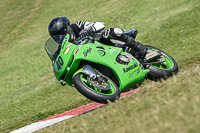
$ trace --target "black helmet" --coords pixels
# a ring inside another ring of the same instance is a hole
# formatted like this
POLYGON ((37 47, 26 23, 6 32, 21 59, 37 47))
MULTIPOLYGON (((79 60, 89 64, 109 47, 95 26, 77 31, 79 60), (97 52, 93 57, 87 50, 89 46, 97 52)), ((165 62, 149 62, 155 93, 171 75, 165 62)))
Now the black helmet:
POLYGON ((49 24, 48 29, 50 36, 61 35, 69 34, 73 33, 73 31, 71 27, 70 26, 70 21, 65 17, 56 17, 52 19, 49 24))

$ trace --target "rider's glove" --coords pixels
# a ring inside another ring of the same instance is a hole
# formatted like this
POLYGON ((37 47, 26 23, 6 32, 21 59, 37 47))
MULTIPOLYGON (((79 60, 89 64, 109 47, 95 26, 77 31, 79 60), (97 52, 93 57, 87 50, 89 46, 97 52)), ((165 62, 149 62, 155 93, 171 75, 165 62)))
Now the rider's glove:
POLYGON ((91 26, 86 29, 86 30, 88 34, 89 35, 93 34, 95 31, 96 30, 91 27, 93 26, 91 26))
POLYGON ((89 35, 90 35, 95 32, 91 26, 86 29, 83 29, 79 34, 80 38, 83 38, 89 35))
POLYGON ((85 30, 82 30, 79 34, 79 38, 83 38, 87 36, 88 34, 87 30, 83 29, 85 30))

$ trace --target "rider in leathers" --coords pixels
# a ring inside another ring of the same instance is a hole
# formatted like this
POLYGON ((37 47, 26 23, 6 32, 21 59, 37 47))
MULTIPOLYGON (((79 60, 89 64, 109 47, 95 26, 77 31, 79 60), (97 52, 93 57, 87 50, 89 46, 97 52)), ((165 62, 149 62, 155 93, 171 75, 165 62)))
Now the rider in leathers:
MULTIPOLYGON (((91 35, 94 33, 98 33, 102 32, 99 36, 98 38, 99 42, 103 43, 107 45, 111 45, 113 46, 116 44, 126 45, 130 47, 135 51, 138 51, 141 57, 143 57, 146 55, 147 51, 147 47, 138 42, 136 42, 134 38, 125 34, 124 33, 121 29, 117 28, 110 28, 103 30, 105 27, 104 23, 102 22, 93 22, 93 23, 85 21, 79 21, 75 23, 70 24, 70 21, 65 17, 56 17, 52 19, 49 24, 48 29, 50 36, 61 35, 70 34, 70 41, 74 43, 79 39, 80 39, 87 36, 87 35, 91 35)), ((135 30, 136 32, 138 31, 136 30, 135 30)))

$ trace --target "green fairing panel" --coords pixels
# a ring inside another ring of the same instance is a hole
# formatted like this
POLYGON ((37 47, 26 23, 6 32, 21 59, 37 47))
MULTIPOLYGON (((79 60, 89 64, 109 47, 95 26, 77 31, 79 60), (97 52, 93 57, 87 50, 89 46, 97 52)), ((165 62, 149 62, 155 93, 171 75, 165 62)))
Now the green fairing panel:
POLYGON ((74 69, 78 69, 77 68, 81 60, 85 60, 99 64, 103 64, 111 69, 118 79, 119 82, 120 80, 120 86, 119 88, 121 92, 123 88, 124 89, 131 87, 135 87, 134 85, 138 84, 142 82, 147 72, 144 72, 139 65, 135 60, 131 60, 129 64, 127 65, 123 65, 116 62, 116 58, 118 54, 123 54, 123 50, 121 48, 109 46, 102 45, 91 43, 89 44, 84 44, 84 49, 83 47, 82 49, 80 44, 78 48, 79 49, 77 53, 76 53, 74 57, 76 61, 75 63, 74 61, 69 69, 69 72, 66 77, 70 77, 70 79, 68 78, 64 80, 68 83, 68 84, 73 86, 72 79, 74 69), (127 80, 128 78, 132 78, 132 80, 127 80), (115 56, 112 55, 115 54, 115 56))
POLYGON ((60 53, 56 59, 57 60, 53 61, 53 69, 57 80, 63 80, 63 79, 68 71, 68 67, 72 60, 73 54, 70 54, 71 50, 72 52, 74 48, 73 46, 71 48, 70 45, 74 45, 75 44, 73 44, 69 42, 68 43, 69 35, 67 35, 63 41, 61 48, 60 53))

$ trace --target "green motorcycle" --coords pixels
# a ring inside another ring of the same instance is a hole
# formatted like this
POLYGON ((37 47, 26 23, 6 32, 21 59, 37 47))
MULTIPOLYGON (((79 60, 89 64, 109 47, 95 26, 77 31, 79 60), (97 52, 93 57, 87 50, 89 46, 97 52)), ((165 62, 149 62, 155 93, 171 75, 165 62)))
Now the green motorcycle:
POLYGON ((53 69, 56 79, 61 82, 63 86, 67 84, 71 86, 75 86, 78 91, 83 95, 88 98, 94 101, 102 103, 106 103, 109 101, 114 101, 120 97, 120 93, 128 90, 131 88, 135 88, 143 82, 145 78, 156 80, 169 77, 178 72, 178 67, 176 62, 170 55, 163 51, 155 47, 150 46, 153 52, 145 57, 146 61, 140 57, 136 51, 132 51, 130 48, 122 46, 116 47, 105 45, 98 42, 94 37, 88 36, 79 40, 74 44, 70 42, 70 37, 68 34, 65 36, 61 35, 55 36, 47 40, 45 44, 45 49, 49 56, 52 61, 53 69))

